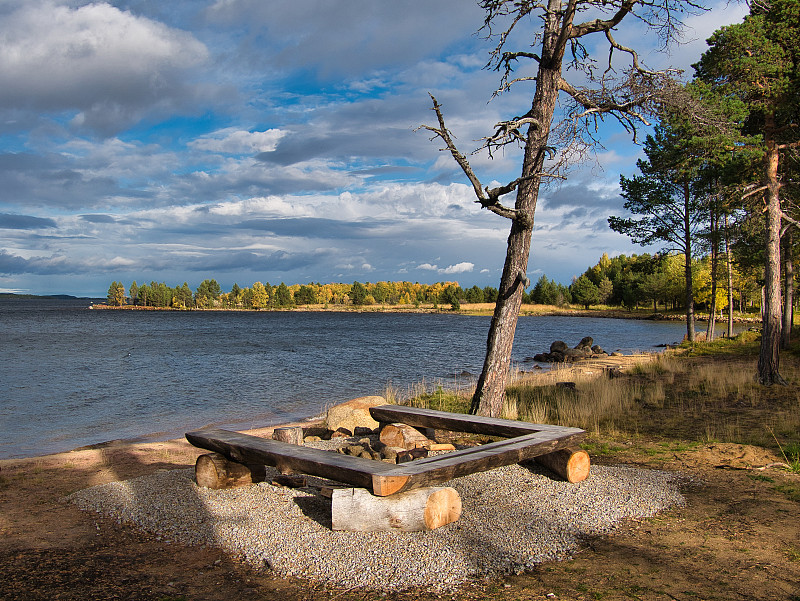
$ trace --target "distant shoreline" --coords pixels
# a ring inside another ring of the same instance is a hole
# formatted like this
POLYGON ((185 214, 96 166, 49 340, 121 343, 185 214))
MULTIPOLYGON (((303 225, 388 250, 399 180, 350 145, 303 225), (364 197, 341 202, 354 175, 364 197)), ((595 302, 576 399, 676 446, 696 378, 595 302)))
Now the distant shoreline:
MULTIPOLYGON (((113 306, 102 303, 94 303, 90 308, 96 310, 170 311, 185 312, 319 312, 350 313, 399 313, 492 316, 495 303, 462 303, 460 309, 456 310, 431 304, 411 305, 368 305, 364 306, 315 304, 269 309, 225 308, 182 308, 129 305, 113 306)), ((661 321, 685 321, 685 313, 655 313, 645 310, 603 309, 579 309, 542 305, 523 304, 520 311, 520 316, 550 316, 583 317, 661 321)), ((734 322, 760 324, 761 320, 760 316, 740 316, 734 316, 734 322)), ((694 316, 697 322, 708 322, 708 316, 702 314, 694 316)), ((727 317, 716 317, 717 323, 726 323, 727 317)))

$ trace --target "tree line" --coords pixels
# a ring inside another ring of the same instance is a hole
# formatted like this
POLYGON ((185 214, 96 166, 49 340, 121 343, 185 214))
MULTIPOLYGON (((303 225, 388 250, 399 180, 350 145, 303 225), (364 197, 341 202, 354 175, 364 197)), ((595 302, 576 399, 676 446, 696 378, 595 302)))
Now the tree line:
POLYGON ((197 308, 242 309, 281 309, 311 305, 363 306, 378 305, 419 305, 423 304, 446 305, 457 309, 461 302, 474 303, 494 303, 497 297, 497 288, 474 286, 465 290, 456 282, 442 282, 431 284, 404 282, 331 283, 325 284, 316 283, 287 285, 283 282, 278 285, 257 281, 247 288, 234 284, 229 292, 223 292, 216 279, 204 279, 194 292, 187 283, 173 287, 153 281, 149 284, 138 284, 135 280, 128 288, 120 281, 113 281, 108 289, 107 302, 112 306, 129 305, 147 307, 185 309, 197 308))
MULTIPOLYGON (((193 291, 186 282, 173 288, 164 283, 137 284, 135 280, 127 289, 123 283, 114 280, 108 289, 107 302, 113 306, 128 305, 159 308, 280 309, 312 305, 358 306, 387 305, 391 306, 428 304, 458 309, 462 303, 496 303, 498 290, 490 286, 462 288, 458 282, 442 282, 430 285, 406 282, 366 282, 290 285, 255 282, 250 288, 234 284, 229 292, 223 292, 216 279, 206 279, 193 291)), ((622 255, 611 258, 606 254, 568 285, 562 284, 543 275, 523 294, 523 303, 556 306, 578 305, 587 308, 598 305, 630 309, 651 306, 654 312, 683 309, 684 305, 683 288, 683 256, 676 254, 644 254, 622 255)), ((725 287, 712 285, 711 260, 708 255, 693 261, 693 297, 706 310, 721 311, 727 307, 728 299, 725 287)), ((735 269, 733 301, 739 311, 745 312, 748 307, 760 307, 760 285, 756 271, 735 269)))

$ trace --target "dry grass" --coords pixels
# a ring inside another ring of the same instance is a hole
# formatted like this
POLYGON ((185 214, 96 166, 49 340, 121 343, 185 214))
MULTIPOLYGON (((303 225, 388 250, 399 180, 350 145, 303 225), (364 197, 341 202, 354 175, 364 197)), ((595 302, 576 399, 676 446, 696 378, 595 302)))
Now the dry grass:
MULTIPOLYGON (((664 438, 702 442, 728 442, 778 448, 800 449, 800 360, 797 354, 789 352, 782 354, 781 373, 790 384, 783 386, 763 387, 755 381, 757 347, 750 336, 741 339, 694 346, 689 352, 660 354, 630 367, 622 376, 610 378, 599 368, 557 368, 545 373, 518 375, 508 387, 502 415, 506 418, 576 427, 587 430, 593 438, 608 440, 630 440, 636 438, 664 438), (572 382, 574 386, 563 386, 562 382, 572 382)), ((472 390, 423 384, 409 396, 408 404, 442 410, 467 412, 472 390)))

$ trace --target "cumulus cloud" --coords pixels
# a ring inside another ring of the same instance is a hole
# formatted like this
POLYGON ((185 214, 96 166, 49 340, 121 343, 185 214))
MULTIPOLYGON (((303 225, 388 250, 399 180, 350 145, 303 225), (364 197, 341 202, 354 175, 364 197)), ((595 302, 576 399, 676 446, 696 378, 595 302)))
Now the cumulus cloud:
POLYGON ((279 129, 271 129, 263 131, 245 131, 234 128, 226 128, 201 137, 189 143, 189 147, 200 150, 230 154, 251 154, 274 151, 278 143, 285 133, 279 129))
POLYGON ((74 7, 43 0, 20 3, 0 20, 0 107, 50 111, 78 111, 72 123, 107 133, 118 130, 130 123, 154 104, 164 107, 180 104, 189 93, 183 72, 205 61, 209 55, 206 47, 189 33, 170 28, 159 22, 123 11, 104 2, 74 7))
POLYGON ((443 268, 439 268, 436 264, 425 263, 418 265, 418 269, 432 271, 441 274, 455 274, 473 272, 475 265, 470 262, 462 262, 443 268))

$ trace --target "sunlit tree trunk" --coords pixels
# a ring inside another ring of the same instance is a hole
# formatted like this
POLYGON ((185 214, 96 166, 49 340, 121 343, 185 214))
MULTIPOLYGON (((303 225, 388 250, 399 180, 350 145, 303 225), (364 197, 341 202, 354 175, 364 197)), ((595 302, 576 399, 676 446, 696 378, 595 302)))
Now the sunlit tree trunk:
POLYGON ((684 269, 687 337, 689 342, 695 342, 695 327, 694 304, 693 285, 692 262, 692 240, 691 217, 690 207, 691 201, 691 191, 688 182, 684 182, 683 186, 685 211, 684 212, 684 223, 685 257, 684 269))
POLYGON ((706 333, 706 340, 710 341, 714 339, 717 302, 716 303, 717 285, 718 251, 717 239, 718 219, 715 203, 713 200, 711 204, 710 221, 710 239, 711 243, 710 254, 710 259, 711 295, 709 305, 709 316, 706 333))
POLYGON ((791 333, 793 325, 793 312, 794 280, 792 250, 792 233, 790 229, 784 234, 785 247, 783 256, 784 258, 784 285, 785 295, 783 309, 783 317, 781 347, 786 350, 789 346, 791 341, 791 333))
POLYGON ((780 240, 781 216, 778 175, 779 149, 774 137, 775 125, 775 113, 767 113, 765 128, 767 196, 765 215, 765 225, 766 239, 764 300, 762 324, 762 334, 757 373, 757 380, 764 385, 786 384, 779 372, 781 329, 780 240))
MULTIPOLYGON (((727 338, 733 338, 733 276, 732 257, 730 245, 728 215, 726 214, 724 218, 725 230, 725 248, 726 260, 727 282, 728 309, 727 324, 727 338)), ((741 309, 741 298, 740 300, 740 311, 741 309)))
POLYGON ((549 133, 558 94, 558 81, 562 56, 552 56, 551 64, 558 65, 558 70, 540 66, 531 114, 541 124, 547 124, 547 128, 529 128, 525 150, 522 174, 523 180, 518 188, 515 206, 518 216, 513 220, 509 237, 506 258, 499 288, 499 292, 487 339, 487 351, 483 367, 470 408, 470 413, 491 416, 499 416, 502 410, 509 375, 511 353, 523 292, 528 281, 526 276, 530 250, 535 208, 537 203, 542 169, 549 133))

